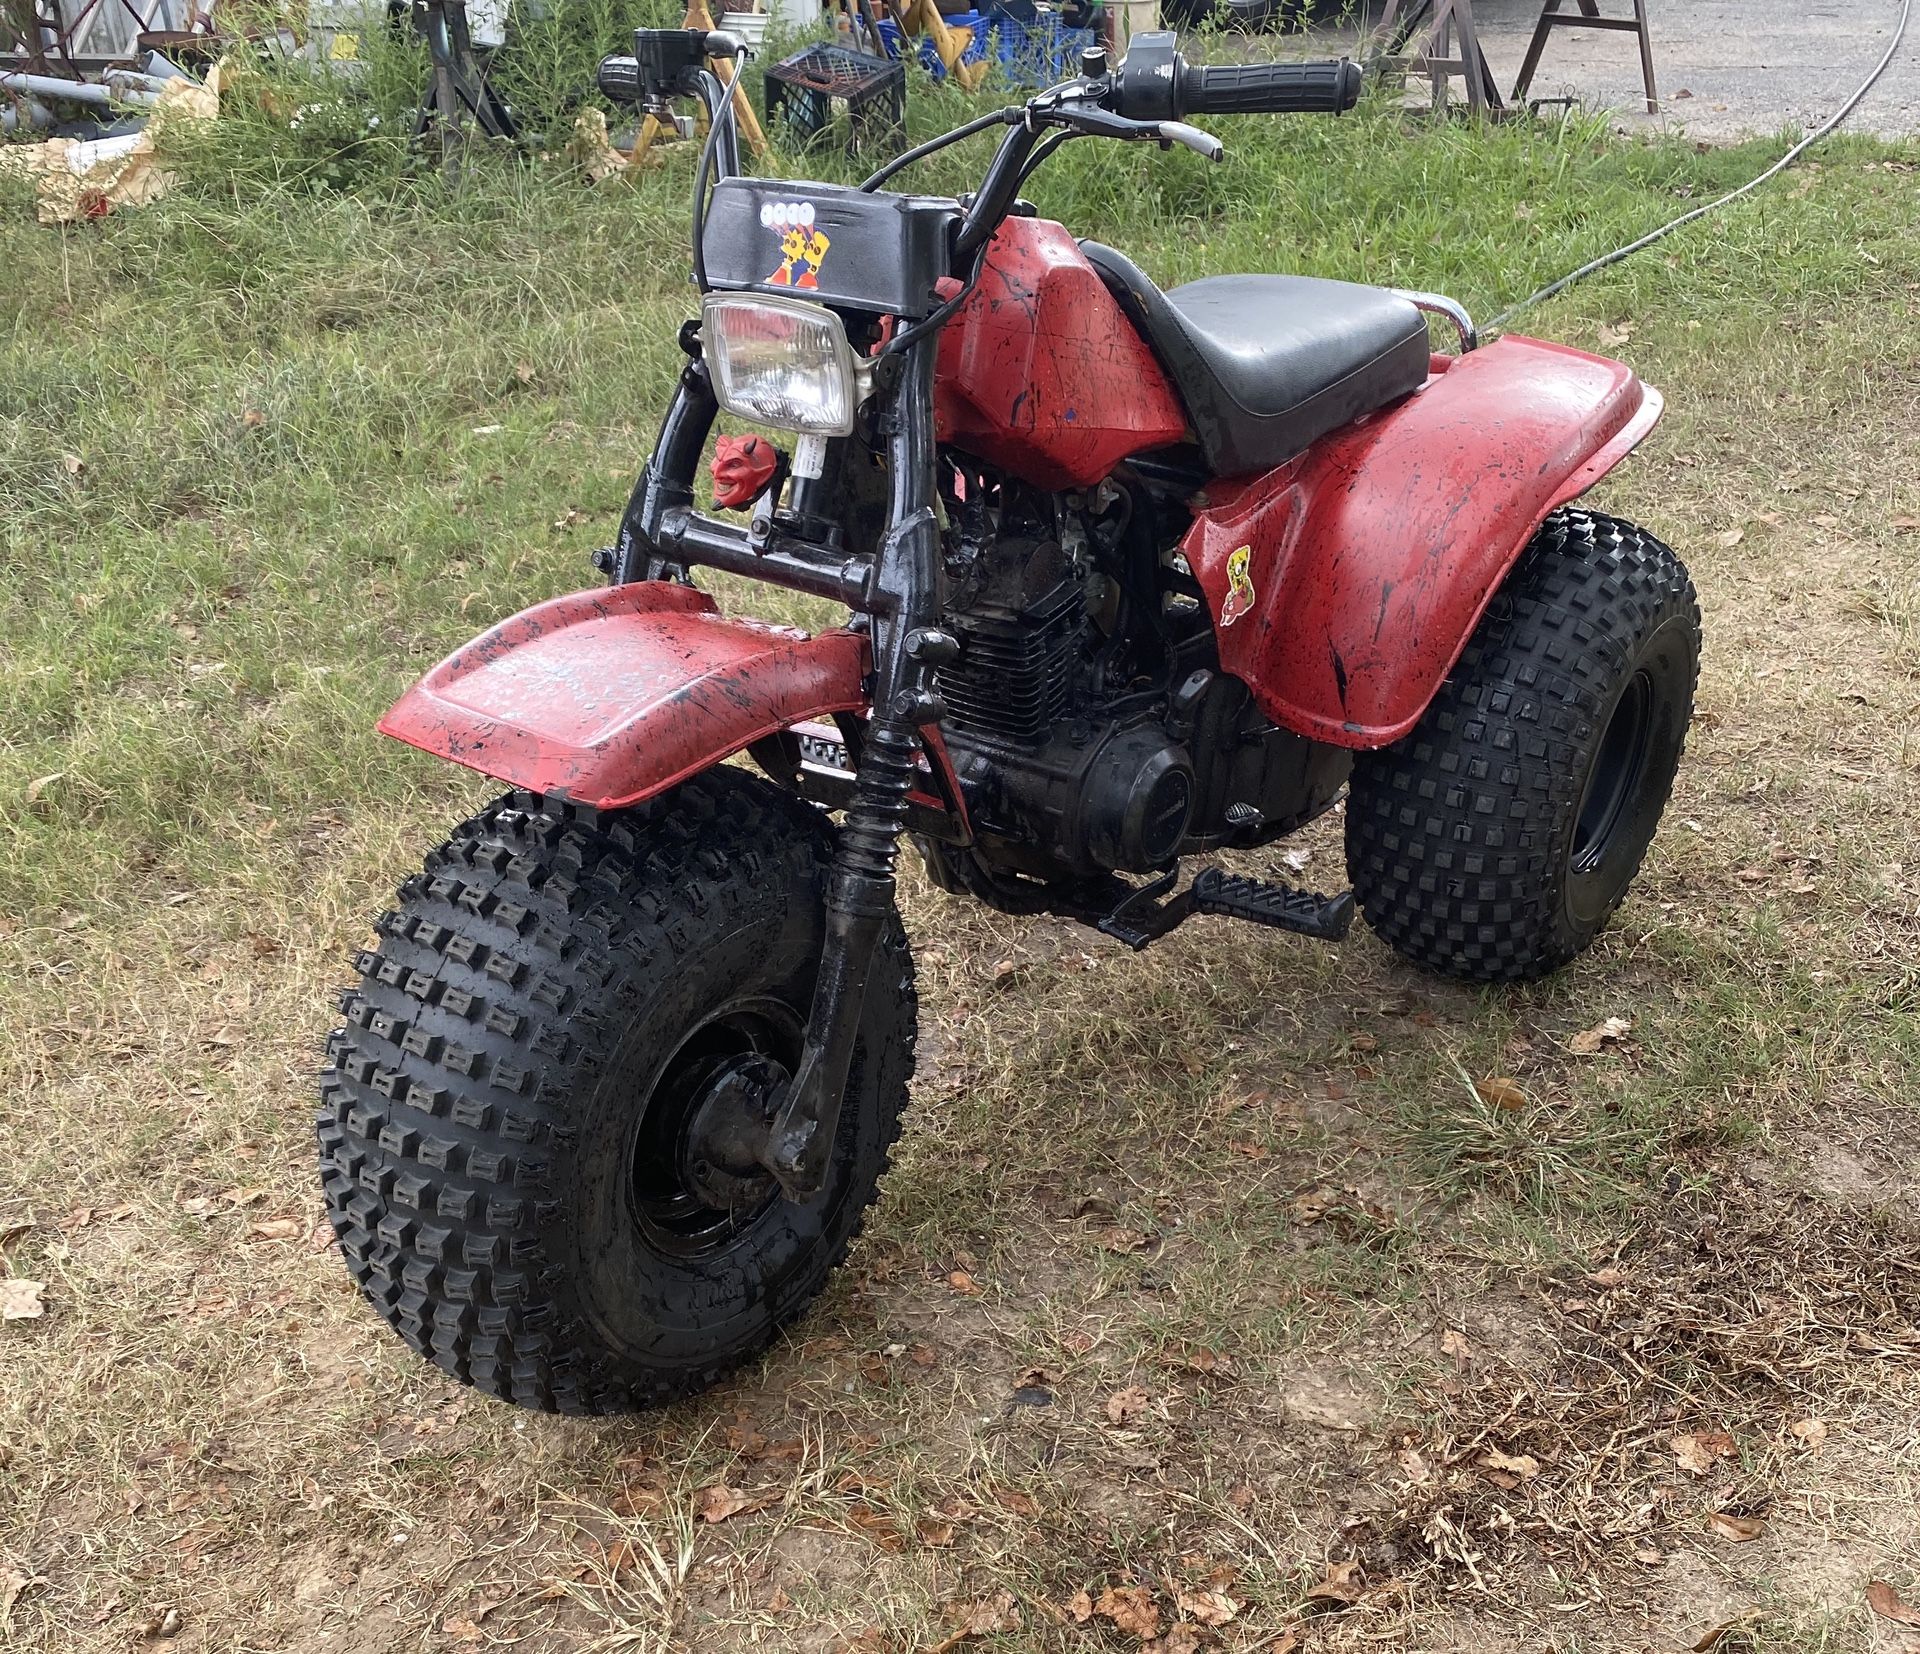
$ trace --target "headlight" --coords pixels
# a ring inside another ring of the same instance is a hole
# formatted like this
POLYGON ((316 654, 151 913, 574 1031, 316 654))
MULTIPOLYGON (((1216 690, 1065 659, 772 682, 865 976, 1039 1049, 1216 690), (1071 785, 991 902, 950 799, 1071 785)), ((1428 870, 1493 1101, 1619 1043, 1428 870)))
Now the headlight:
POLYGON ((819 436, 850 434, 861 393, 860 374, 841 319, 817 304, 782 297, 708 294, 703 303, 703 339, 719 407, 754 423, 819 436))

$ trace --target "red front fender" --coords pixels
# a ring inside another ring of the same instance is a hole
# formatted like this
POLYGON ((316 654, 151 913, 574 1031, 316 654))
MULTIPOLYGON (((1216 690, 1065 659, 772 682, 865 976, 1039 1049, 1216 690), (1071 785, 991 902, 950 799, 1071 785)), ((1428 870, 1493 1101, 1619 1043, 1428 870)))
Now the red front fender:
POLYGON ((378 725, 385 734, 520 787, 610 809, 650 797, 773 732, 821 715, 866 709, 867 639, 840 628, 812 636, 784 627, 720 617, 710 596, 691 587, 665 582, 638 582, 559 597, 510 618, 448 657, 407 692, 378 725))
POLYGON ((1661 398, 1621 364, 1547 342, 1511 335, 1457 360, 1436 356, 1434 374, 1420 391, 1383 413, 1332 434, 1293 461, 1260 476, 1210 486, 1182 547, 1215 616, 1222 665, 1246 681, 1258 706, 1278 724, 1314 739, 1356 749, 1388 745, 1414 726, 1461 652, 1488 601, 1549 512, 1592 486, 1644 437, 1660 416, 1661 398))

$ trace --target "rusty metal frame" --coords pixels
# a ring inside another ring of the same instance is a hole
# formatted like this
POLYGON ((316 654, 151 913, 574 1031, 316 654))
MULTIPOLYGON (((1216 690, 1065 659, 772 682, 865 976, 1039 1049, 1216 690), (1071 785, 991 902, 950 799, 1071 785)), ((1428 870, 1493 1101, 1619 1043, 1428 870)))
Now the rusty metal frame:
POLYGON ((79 80, 97 78, 102 70, 137 57, 141 36, 160 32, 211 33, 215 0, 0 0, 0 67, 79 80), (121 48, 110 51, 99 50, 103 44, 121 48))

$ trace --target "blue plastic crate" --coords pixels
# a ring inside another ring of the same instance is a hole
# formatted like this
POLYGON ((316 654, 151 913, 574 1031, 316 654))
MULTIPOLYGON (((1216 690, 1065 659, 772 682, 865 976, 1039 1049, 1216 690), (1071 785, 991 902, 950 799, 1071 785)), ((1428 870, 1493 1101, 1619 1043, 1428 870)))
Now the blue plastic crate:
POLYGON ((1057 12, 1037 10, 1031 17, 994 9, 985 18, 985 28, 993 37, 993 55, 1007 78, 1022 84, 1045 86, 1066 79, 1076 72, 1079 51, 1096 43, 1096 31, 1089 27, 1066 27, 1057 12))
MULTIPOLYGON (((971 39, 961 55, 964 62, 983 62, 987 56, 986 17, 976 12, 944 14, 943 21, 950 28, 967 28, 971 39)), ((945 80, 947 73, 931 35, 923 33, 914 38, 918 61, 934 81, 945 80)), ((882 43, 888 56, 897 61, 902 60, 905 38, 903 30, 892 18, 882 18, 877 21, 882 43)))
POLYGON ((945 14, 943 21, 951 28, 967 28, 970 32, 970 41, 962 54, 962 62, 983 62, 988 57, 987 18, 986 14, 976 11, 945 14))

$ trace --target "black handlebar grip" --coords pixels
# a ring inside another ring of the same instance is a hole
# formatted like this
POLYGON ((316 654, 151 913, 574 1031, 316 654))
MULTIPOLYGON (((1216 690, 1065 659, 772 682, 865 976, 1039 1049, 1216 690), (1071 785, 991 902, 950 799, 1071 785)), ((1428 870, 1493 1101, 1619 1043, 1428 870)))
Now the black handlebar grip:
POLYGON ((1288 113, 1341 113, 1353 108, 1361 92, 1363 74, 1359 64, 1345 58, 1312 62, 1198 66, 1183 66, 1178 75, 1175 109, 1179 115, 1283 114, 1288 113))
POLYGON ((614 55, 604 58, 598 68, 597 83, 600 93, 616 104, 637 105, 641 99, 641 85, 638 61, 635 57, 614 55))

